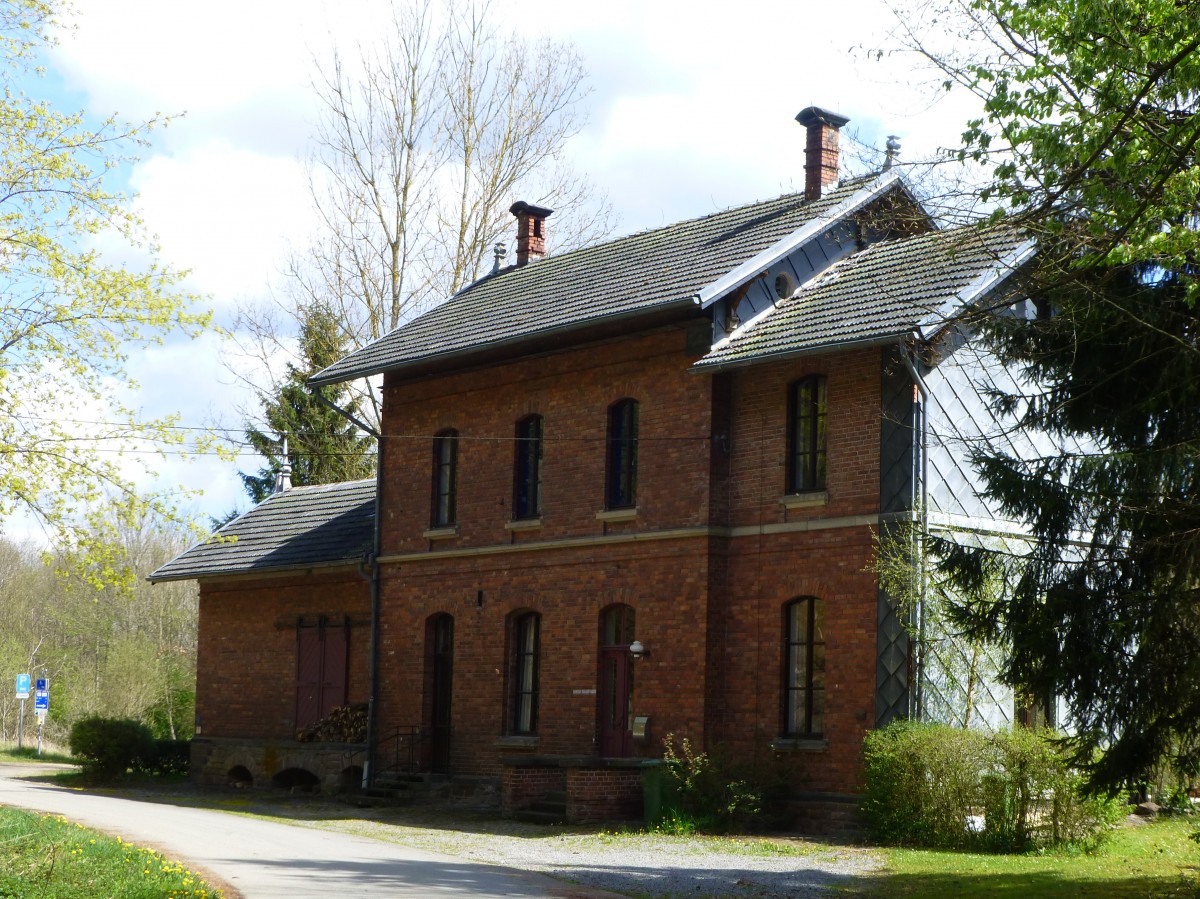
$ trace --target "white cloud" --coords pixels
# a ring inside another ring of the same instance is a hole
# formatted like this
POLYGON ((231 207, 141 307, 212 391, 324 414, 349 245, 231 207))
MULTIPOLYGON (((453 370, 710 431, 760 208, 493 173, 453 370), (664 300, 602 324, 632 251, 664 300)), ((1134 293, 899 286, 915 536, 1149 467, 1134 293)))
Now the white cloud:
POLYGON ((288 246, 301 244, 312 223, 304 168, 297 160, 265 156, 234 147, 224 140, 216 140, 176 155, 155 155, 135 166, 130 183, 138 193, 137 210, 160 241, 163 258, 175 267, 192 271, 189 282, 195 289, 210 295, 219 308, 243 296, 262 293, 276 279, 288 246))

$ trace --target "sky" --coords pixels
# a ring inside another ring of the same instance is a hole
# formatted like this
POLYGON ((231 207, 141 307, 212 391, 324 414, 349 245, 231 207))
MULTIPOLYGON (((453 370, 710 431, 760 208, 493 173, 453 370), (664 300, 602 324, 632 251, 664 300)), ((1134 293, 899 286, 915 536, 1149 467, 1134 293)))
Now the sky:
MULTIPOLYGON (((836 2, 753 0, 708 5, 672 0, 494 0, 493 11, 501 30, 574 42, 589 72, 588 124, 565 148, 567 159, 608 196, 618 219, 614 237, 794 190, 803 184, 804 131, 793 119, 804 106, 817 105, 849 116, 848 139, 881 150, 889 133, 901 137, 903 159, 919 159, 955 144, 972 109, 966 98, 936 90, 937 80, 889 36, 896 20, 882 0, 843 0, 836 2)), ((148 229, 157 236, 165 264, 189 271, 187 286, 205 297, 221 324, 230 324, 234 308, 278 289, 286 253, 303 245, 314 224, 303 161, 315 111, 310 86, 314 59, 372 40, 389 16, 389 4, 375 0, 216 0, 189 4, 144 0, 75 0, 76 13, 45 60, 46 75, 26 91, 44 95, 63 111, 83 110, 96 119, 115 113, 133 122, 160 114, 175 116, 168 127, 154 130, 137 163, 122 171, 148 229)), ((134 402, 149 415, 178 413, 184 426, 244 426, 238 411, 253 400, 227 367, 231 353, 214 333, 193 341, 178 339, 130 356, 129 368, 142 387, 134 402)), ((184 505, 201 518, 248 506, 237 471, 256 471, 263 460, 250 454, 233 463, 211 457, 157 462, 158 487, 176 485, 204 491, 184 505)))

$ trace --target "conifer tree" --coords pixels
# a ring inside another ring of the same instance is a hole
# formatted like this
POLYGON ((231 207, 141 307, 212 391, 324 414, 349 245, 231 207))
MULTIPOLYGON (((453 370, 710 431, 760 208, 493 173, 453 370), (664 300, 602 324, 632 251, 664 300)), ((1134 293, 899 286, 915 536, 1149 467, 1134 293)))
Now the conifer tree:
POLYGON ((987 497, 1028 530, 1025 542, 1005 544, 967 536, 938 542, 942 571, 961 591, 957 619, 968 633, 1006 646, 1008 682, 1029 697, 1057 696, 1067 703, 1078 756, 1097 788, 1115 789, 1165 762, 1193 775, 1200 770, 1200 312, 1200 164, 1200 33, 1198 0, 966 0, 958 5, 984 52, 964 61, 931 55, 948 78, 977 93, 985 113, 967 126, 963 155, 993 168, 982 196, 1037 235, 1040 255, 1024 282, 1039 311, 1033 318, 993 317, 982 323, 984 337, 1026 386, 994 397, 995 409, 1041 441, 1042 454, 1028 459, 985 444, 972 451, 987 497))
POLYGON ((246 428, 246 438, 268 461, 256 474, 240 474, 248 496, 257 504, 271 495, 283 459, 282 440, 287 439, 287 460, 291 467, 291 482, 297 486, 339 482, 367 477, 373 473, 375 461, 372 442, 331 406, 337 406, 358 417, 360 412, 358 399, 341 385, 312 388, 306 384, 306 379, 349 353, 336 317, 328 307, 317 304, 303 309, 300 339, 300 365, 289 363, 277 397, 260 392, 259 399, 262 409, 262 425, 246 428))

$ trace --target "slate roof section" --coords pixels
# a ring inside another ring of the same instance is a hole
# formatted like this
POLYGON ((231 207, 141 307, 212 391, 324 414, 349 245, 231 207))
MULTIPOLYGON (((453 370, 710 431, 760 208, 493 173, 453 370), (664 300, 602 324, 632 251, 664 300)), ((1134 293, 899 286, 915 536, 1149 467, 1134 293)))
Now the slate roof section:
POLYGON ((196 545, 148 576, 152 582, 329 566, 358 562, 373 546, 376 483, 373 479, 296 488, 272 496, 218 531, 217 536, 237 539, 221 541, 212 540, 196 545))
POLYGON ((815 201, 806 202, 801 194, 787 195, 774 200, 758 202, 547 258, 520 268, 512 267, 474 283, 441 305, 311 377, 310 384, 333 383, 442 358, 452 358, 475 351, 660 309, 695 306, 700 291, 754 256, 772 248, 794 232, 822 216, 830 216, 860 195, 865 202, 898 185, 896 180, 873 176, 847 181, 815 201))
POLYGON ((1005 280, 1033 253, 1033 242, 1019 230, 1005 226, 984 229, 968 226, 876 243, 840 261, 800 287, 793 296, 750 321, 693 365, 693 371, 707 371, 856 344, 884 343, 918 329, 936 331, 958 311, 1005 280))

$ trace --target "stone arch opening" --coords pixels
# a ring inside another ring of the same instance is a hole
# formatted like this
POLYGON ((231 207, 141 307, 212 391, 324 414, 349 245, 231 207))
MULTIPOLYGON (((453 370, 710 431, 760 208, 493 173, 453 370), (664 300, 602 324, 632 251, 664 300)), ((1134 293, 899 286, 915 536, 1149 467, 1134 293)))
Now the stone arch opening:
POLYGON ((243 789, 253 787, 253 777, 247 767, 239 764, 230 768, 226 775, 230 786, 243 789))
POLYGON ((304 768, 293 767, 282 770, 274 775, 271 782, 272 787, 276 789, 285 789, 294 792, 314 792, 320 785, 320 780, 316 775, 304 768))

